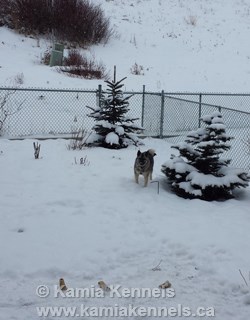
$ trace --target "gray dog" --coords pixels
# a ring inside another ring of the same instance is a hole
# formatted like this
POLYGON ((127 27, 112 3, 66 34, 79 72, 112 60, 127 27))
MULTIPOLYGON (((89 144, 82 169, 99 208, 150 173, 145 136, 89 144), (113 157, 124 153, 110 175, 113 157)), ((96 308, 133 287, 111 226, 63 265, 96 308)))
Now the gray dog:
POLYGON ((143 152, 138 151, 134 166, 134 171, 135 179, 136 183, 139 183, 139 176, 140 174, 144 176, 144 186, 146 187, 148 184, 149 177, 151 181, 152 180, 152 176, 154 163, 154 156, 156 155, 155 150, 151 149, 148 150, 148 151, 141 153, 143 152))

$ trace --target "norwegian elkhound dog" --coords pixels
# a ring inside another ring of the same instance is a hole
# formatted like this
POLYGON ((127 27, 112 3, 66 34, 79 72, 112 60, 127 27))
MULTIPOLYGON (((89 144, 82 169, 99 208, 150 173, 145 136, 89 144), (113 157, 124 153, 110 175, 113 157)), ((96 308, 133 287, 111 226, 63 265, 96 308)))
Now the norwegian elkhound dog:
POLYGON ((134 171, 135 179, 136 183, 139 183, 139 175, 143 175, 144 177, 144 186, 146 187, 148 184, 149 177, 151 181, 152 180, 152 176, 154 163, 154 156, 156 155, 155 150, 151 149, 150 149, 145 152, 138 151, 134 166, 134 171))

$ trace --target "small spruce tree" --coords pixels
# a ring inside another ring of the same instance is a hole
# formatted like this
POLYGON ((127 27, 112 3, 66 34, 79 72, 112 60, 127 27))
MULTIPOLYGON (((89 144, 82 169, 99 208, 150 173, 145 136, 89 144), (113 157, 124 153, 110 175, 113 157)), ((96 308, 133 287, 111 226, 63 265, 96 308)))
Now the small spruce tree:
POLYGON ((231 149, 228 141, 232 139, 225 131, 226 128, 223 122, 221 112, 215 112, 210 115, 205 116, 200 119, 206 124, 206 127, 190 132, 187 136, 185 142, 172 146, 180 152, 179 156, 172 155, 170 160, 163 164, 162 171, 168 178, 176 194, 185 198, 199 198, 205 200, 210 200, 227 199, 232 198, 232 190, 237 187, 248 187, 248 181, 247 172, 242 169, 228 167, 231 160, 220 158, 221 154, 225 151, 231 149))
POLYGON ((106 81, 108 88, 106 94, 102 94, 101 99, 100 107, 96 108, 88 107, 93 111, 88 116, 93 118, 96 122, 93 128, 95 133, 89 140, 91 144, 95 144, 104 147, 114 149, 126 148, 128 145, 132 144, 137 145, 140 141, 136 134, 143 130, 143 128, 133 123, 140 118, 130 117, 126 115, 129 110, 129 100, 131 96, 124 97, 122 89, 123 85, 122 83, 126 78, 121 79, 120 81, 116 81, 115 71, 114 73, 114 81, 106 81))

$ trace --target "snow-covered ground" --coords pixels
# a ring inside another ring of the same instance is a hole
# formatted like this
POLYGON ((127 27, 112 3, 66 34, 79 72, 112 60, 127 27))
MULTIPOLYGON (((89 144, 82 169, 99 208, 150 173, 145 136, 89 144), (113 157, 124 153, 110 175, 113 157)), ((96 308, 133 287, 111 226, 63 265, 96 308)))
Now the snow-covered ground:
MULTIPOLYGON (((250 258, 249 254, 250 234, 250 188, 238 191, 235 199, 224 202, 206 202, 179 198, 170 191, 160 168, 173 151, 167 142, 154 139, 145 139, 145 146, 141 147, 142 151, 152 148, 156 149, 154 180, 160 183, 159 195, 157 191, 157 182, 150 184, 148 188, 135 184, 133 176, 133 165, 137 150, 136 146, 117 151, 93 148, 80 151, 69 151, 65 140, 41 141, 41 157, 38 161, 33 158, 33 140, 13 141, 0 139, 0 289, 0 319, 38 319, 36 306, 101 306, 128 305, 168 307, 180 305, 190 307, 194 313, 197 307, 214 307, 217 320, 248 320, 250 309, 250 258), (52 290, 62 276, 68 287, 76 288, 96 286, 99 280, 104 280, 109 285, 120 285, 126 288, 155 288, 166 280, 171 282, 176 294, 175 298, 109 298, 53 298, 53 294, 43 299, 36 295, 37 285, 46 285, 52 290), (80 158, 87 156, 87 165, 79 165, 80 158), (151 270, 160 262, 160 271, 151 270)), ((109 43, 89 48, 88 53, 104 63, 112 73, 113 65, 117 64, 118 78, 128 76, 125 84, 127 90, 141 90, 144 83, 148 91, 249 92, 250 74, 249 32, 250 0, 244 0, 109 0, 92 0, 101 4, 116 31, 116 35, 109 43), (131 74, 130 70, 135 62, 143 67, 144 75, 138 76, 131 74)), ((52 44, 44 38, 38 41, 0 27, 0 86, 12 85, 21 79, 24 87, 96 89, 100 81, 70 78, 40 63, 42 54, 52 44)))
MULTIPOLYGON (((95 4, 100 4, 108 17, 114 30, 114 36, 107 44, 95 46, 87 49, 87 53, 104 63, 112 76, 113 65, 117 65, 118 79, 127 75, 128 79, 126 86, 127 90, 141 90, 144 83, 148 91, 157 91, 164 90, 168 92, 184 91, 199 92, 249 92, 250 74, 250 56, 248 40, 250 31, 250 0, 244 0, 114 0, 92 0, 95 4), (131 68, 136 63, 143 68, 144 75, 138 76, 131 74, 131 68)), ((23 74, 23 86, 39 87, 96 89, 100 81, 69 78, 62 74, 58 74, 55 69, 40 64, 41 58, 47 48, 51 47, 51 41, 44 39, 37 40, 20 35, 1 26, 0 31, 0 85, 10 84, 18 75, 23 74)))
POLYGON ((152 147, 156 150, 155 167, 153 178, 160 183, 159 195, 156 182, 144 189, 142 177, 138 186, 133 180, 133 164, 137 151, 136 147, 115 151, 98 148, 91 148, 80 151, 67 151, 68 140, 41 141, 41 150, 40 159, 34 160, 32 140, 12 141, 2 139, 0 146, 1 189, 0 198, 1 207, 0 222, 0 287, 2 292, 0 299, 1 319, 18 319, 22 320, 38 318, 36 307, 47 306, 68 306, 80 308, 81 303, 87 306, 128 306, 175 307, 179 304, 192 308, 193 313, 199 307, 214 307, 217 320, 248 320, 250 308, 249 276, 250 266, 249 248, 250 238, 249 230, 250 226, 249 211, 250 203, 249 188, 236 193, 236 199, 223 202, 206 202, 198 200, 185 200, 171 193, 160 170, 162 163, 169 159, 171 151, 169 143, 155 139, 146 139, 141 151, 152 147), (61 277, 65 278, 66 286, 74 288, 98 288, 97 282, 102 279, 109 285, 120 285, 124 288, 156 288, 166 280, 171 282, 176 294, 175 298, 111 298, 107 295, 103 298, 53 298, 53 289, 61 277), (47 285, 51 291, 50 296, 42 299, 35 294, 38 285, 47 285), (86 158, 86 165, 80 165, 80 157, 86 158), (160 271, 151 270, 160 262, 160 271), (239 268, 248 283, 247 287, 239 270, 239 268))

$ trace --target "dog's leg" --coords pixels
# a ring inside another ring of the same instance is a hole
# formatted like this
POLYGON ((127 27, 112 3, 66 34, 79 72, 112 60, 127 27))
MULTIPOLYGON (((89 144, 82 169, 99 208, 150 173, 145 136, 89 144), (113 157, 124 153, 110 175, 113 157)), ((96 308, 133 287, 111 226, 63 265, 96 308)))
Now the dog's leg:
POLYGON ((144 174, 144 187, 147 187, 148 183, 149 175, 149 173, 145 173, 147 174, 144 174))
POLYGON ((152 180, 152 170, 150 173, 150 180, 152 180))
POLYGON ((134 174, 135 178, 135 181, 138 185, 139 181, 139 174, 135 172, 134 174))

